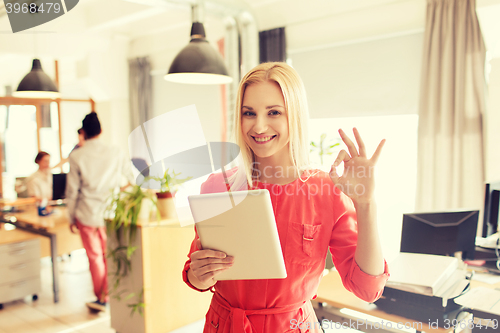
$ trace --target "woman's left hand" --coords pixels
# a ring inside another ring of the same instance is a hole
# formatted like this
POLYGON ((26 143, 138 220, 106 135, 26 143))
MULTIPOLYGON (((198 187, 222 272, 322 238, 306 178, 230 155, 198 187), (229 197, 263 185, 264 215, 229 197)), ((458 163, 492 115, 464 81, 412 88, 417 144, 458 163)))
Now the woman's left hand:
POLYGON ((331 168, 329 175, 335 186, 351 198, 355 204, 369 203, 373 201, 374 191, 374 173, 375 165, 380 155, 385 139, 380 142, 375 152, 370 159, 367 158, 365 146, 357 129, 355 127, 353 130, 355 138, 359 148, 359 151, 347 135, 340 129, 339 133, 342 139, 348 148, 349 153, 344 150, 341 150, 331 168), (344 171, 340 178, 337 173, 336 168, 344 161, 344 171))

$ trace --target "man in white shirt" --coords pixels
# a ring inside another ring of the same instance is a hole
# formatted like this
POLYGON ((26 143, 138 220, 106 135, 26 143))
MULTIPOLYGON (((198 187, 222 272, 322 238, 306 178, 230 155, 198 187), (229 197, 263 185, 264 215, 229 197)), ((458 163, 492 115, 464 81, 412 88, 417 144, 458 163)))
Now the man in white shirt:
POLYGON ((106 252, 106 243, 107 239, 103 214, 106 207, 107 200, 111 194, 112 190, 119 187, 124 175, 130 183, 134 183, 131 167, 131 163, 119 149, 105 144, 100 140, 101 127, 96 113, 92 112, 85 117, 82 128, 85 133, 86 140, 85 145, 69 154, 70 170, 67 176, 66 194, 68 211, 70 216, 70 230, 75 233, 78 228, 89 260, 89 265, 97 301, 87 303, 88 308, 104 312, 108 298, 106 252))

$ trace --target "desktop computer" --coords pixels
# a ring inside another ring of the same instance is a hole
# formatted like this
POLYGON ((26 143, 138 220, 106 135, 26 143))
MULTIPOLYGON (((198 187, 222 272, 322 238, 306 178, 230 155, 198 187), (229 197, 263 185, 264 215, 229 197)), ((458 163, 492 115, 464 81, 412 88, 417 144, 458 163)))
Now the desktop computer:
POLYGON ((487 237, 497 232, 498 230, 499 211, 500 197, 500 181, 496 182, 488 183, 485 184, 485 192, 484 209, 483 222, 482 237, 487 237))
POLYGON ((52 199, 55 200, 65 199, 66 178, 66 174, 64 173, 60 173, 62 174, 53 174, 53 195, 52 199))
POLYGON ((478 260, 484 261, 484 265, 482 267, 493 273, 500 274, 500 258, 499 249, 500 245, 498 239, 498 228, 500 197, 500 181, 487 183, 485 185, 485 193, 483 217, 482 239, 478 239, 475 259, 478 260))
MULTIPOLYGON (((460 210, 456 211, 450 211, 404 214, 401 241, 401 252, 419 253, 425 254, 455 256, 461 252, 461 259, 466 260, 472 265, 481 265, 481 270, 487 269, 492 272, 499 272, 496 267, 498 253, 494 250, 476 247, 476 239, 479 216, 479 210, 460 210), (493 253, 494 257, 486 258, 493 253)), ((383 310, 410 318, 421 320, 437 319, 440 323, 446 318, 451 319, 463 311, 460 302, 456 303, 453 298, 444 300, 445 299, 435 295, 431 296, 406 291, 386 286, 383 295, 384 296, 374 303, 383 310)), ((499 202, 498 195, 500 186, 488 184, 486 188, 484 224, 483 229, 487 234, 494 233, 498 226, 498 208, 499 202)), ((468 289, 463 289, 463 284, 467 282, 458 277, 457 284, 463 294, 468 289)), ((474 314, 483 318, 476 310, 472 310, 474 314)), ((486 318, 491 318, 489 311, 486 318)))
POLYGON ((462 211, 439 212, 403 214, 403 222, 401 244, 401 252, 430 254, 454 256, 456 252, 462 252, 462 259, 466 259, 470 260, 474 259, 475 249, 475 241, 479 214, 479 210, 466 210, 462 211))

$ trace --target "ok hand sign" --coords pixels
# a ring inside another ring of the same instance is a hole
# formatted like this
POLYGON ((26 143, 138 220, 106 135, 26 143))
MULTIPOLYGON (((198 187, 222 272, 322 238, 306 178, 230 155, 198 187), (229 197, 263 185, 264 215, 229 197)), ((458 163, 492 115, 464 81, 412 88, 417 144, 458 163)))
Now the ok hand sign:
POLYGON ((349 137, 340 128, 339 133, 342 139, 348 148, 349 153, 344 150, 341 150, 331 168, 329 175, 335 186, 349 196, 355 204, 368 203, 373 201, 374 189, 374 171, 375 165, 380 155, 385 139, 380 142, 373 156, 368 160, 365 146, 357 129, 355 127, 353 130, 355 138, 359 148, 359 151, 349 137), (344 161, 344 171, 340 178, 337 173, 336 168, 344 161))

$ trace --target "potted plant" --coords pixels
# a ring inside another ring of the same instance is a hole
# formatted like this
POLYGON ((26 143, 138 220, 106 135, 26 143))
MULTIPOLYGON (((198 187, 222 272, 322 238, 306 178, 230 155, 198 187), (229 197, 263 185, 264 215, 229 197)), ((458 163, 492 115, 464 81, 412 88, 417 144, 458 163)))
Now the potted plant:
POLYGON ((333 148, 339 145, 339 143, 331 144, 326 143, 326 138, 327 134, 323 133, 320 137, 320 141, 317 143, 313 141, 310 142, 311 148, 310 147, 310 152, 317 151, 320 158, 321 164, 322 166, 323 164, 323 157, 326 155, 332 155, 333 153, 333 148))
POLYGON ((193 177, 180 178, 181 173, 177 173, 173 170, 171 171, 167 168, 163 176, 159 177, 152 176, 148 178, 159 182, 160 186, 160 191, 156 193, 157 197, 157 206, 161 217, 166 219, 177 218, 176 213, 175 206, 173 198, 178 188, 185 182, 191 179, 193 177))
POLYGON ((133 185, 126 190, 112 193, 105 211, 105 219, 108 236, 108 259, 111 260, 111 270, 109 275, 112 279, 109 289, 110 296, 119 302, 124 296, 126 301, 130 300, 128 306, 131 310, 131 315, 135 312, 142 314, 144 305, 142 300, 143 290, 138 290, 133 292, 121 286, 122 279, 127 277, 130 273, 132 268, 132 257, 138 247, 135 244, 135 238, 137 230, 137 224, 142 207, 143 208, 145 201, 151 201, 153 207, 156 205, 155 198, 151 191, 144 190, 138 185, 133 185), (135 303, 131 300, 135 296, 135 303))
POLYGON ((189 228, 168 228, 169 224, 155 223, 144 223, 140 216, 145 204, 152 202, 156 206, 156 194, 151 190, 146 190, 143 182, 142 187, 134 186, 121 193, 114 193, 107 208, 106 223, 108 230, 107 262, 108 266, 110 305, 110 325, 116 332, 127 333, 170 331, 177 328, 179 324, 186 325, 193 314, 198 318, 203 317, 210 302, 210 296, 205 293, 192 293, 178 277, 177 269, 170 268, 184 265, 178 259, 186 246, 190 245, 195 231, 189 228), (180 311, 176 308, 179 301, 183 304, 180 311))

